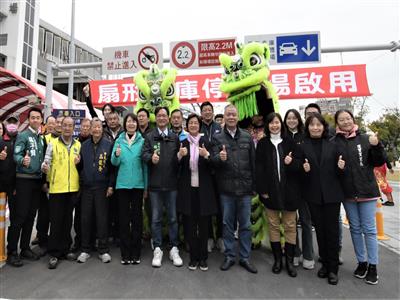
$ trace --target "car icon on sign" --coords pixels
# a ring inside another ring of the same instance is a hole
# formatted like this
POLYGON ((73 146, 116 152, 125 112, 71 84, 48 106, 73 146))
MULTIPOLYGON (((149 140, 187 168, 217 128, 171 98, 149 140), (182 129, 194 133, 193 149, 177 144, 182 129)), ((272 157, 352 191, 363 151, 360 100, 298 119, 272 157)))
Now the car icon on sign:
POLYGON ((287 55, 288 54, 297 55, 298 53, 297 45, 295 43, 291 42, 287 43, 282 43, 279 47, 279 56, 287 55))

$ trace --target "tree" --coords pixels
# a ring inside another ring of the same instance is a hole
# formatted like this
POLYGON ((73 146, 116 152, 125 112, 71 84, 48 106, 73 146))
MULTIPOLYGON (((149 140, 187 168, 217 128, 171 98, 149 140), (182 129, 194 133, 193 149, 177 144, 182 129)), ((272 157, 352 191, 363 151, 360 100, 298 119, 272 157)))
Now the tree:
POLYGON ((386 108, 384 115, 377 120, 370 123, 368 127, 374 132, 378 132, 378 136, 382 142, 388 154, 389 161, 394 161, 399 160, 400 154, 400 112, 399 108, 386 108))
POLYGON ((335 124, 334 115, 332 114, 327 113, 323 114, 323 117, 327 123, 328 123, 330 127, 335 128, 335 124))
POLYGON ((361 99, 357 97, 355 97, 353 101, 354 113, 355 123, 359 126, 359 130, 362 132, 366 132, 366 128, 365 117, 368 115, 369 111, 369 106, 365 104, 366 100, 369 97, 364 97, 361 99), (358 110, 358 113, 356 113, 355 114, 356 110, 358 110))

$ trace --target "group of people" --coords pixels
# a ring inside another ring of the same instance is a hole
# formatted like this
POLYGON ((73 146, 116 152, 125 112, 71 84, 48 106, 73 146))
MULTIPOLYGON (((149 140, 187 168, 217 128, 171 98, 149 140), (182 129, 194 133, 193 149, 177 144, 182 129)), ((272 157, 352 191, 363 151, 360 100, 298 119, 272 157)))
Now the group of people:
POLYGON ((343 203, 349 221, 352 240, 358 264, 353 276, 364 279, 368 284, 377 284, 378 247, 375 220, 375 206, 381 195, 374 176, 374 168, 385 164, 384 149, 377 136, 361 133, 351 112, 347 110, 339 110, 335 115, 336 128, 331 128, 321 114, 320 108, 315 104, 307 105, 304 125, 298 110, 290 109, 283 118, 277 113, 270 113, 265 119, 253 117, 253 127, 261 130, 246 130, 238 126, 238 111, 234 105, 228 104, 216 123, 212 103, 204 102, 201 106, 201 116, 192 113, 184 120, 181 110, 170 111, 164 106, 155 109, 156 124, 152 129, 149 122, 149 112, 144 109, 125 115, 121 125, 115 108, 109 104, 103 107, 104 121, 95 116, 82 121, 79 138, 73 138, 75 123, 71 117, 47 117, 46 132, 42 132, 43 115, 39 108, 31 108, 28 115, 29 127, 18 134, 18 116, 12 115, 5 121, 5 131, 0 140, 0 191, 6 192, 10 211, 10 224, 7 237, 7 263, 16 267, 24 265, 22 259, 36 260, 47 253, 49 257, 48 269, 54 269, 64 257, 85 263, 96 248, 101 262, 110 262, 109 236, 118 237, 122 264, 140 264, 141 258, 144 211, 149 218, 153 251, 152 267, 161 267, 164 251, 169 248, 168 257, 176 267, 184 265, 179 252, 181 226, 190 256, 188 269, 206 271, 210 241, 219 241, 225 257, 220 269, 227 272, 234 264, 238 255, 240 266, 252 273, 257 273, 257 269, 250 261, 252 237, 251 218, 252 199, 258 195, 266 210, 270 243, 274 258, 272 272, 278 275, 282 270, 284 257, 287 273, 292 277, 297 276, 296 267, 299 263, 297 222, 300 216, 303 234, 303 268, 314 269, 311 224, 315 227, 321 266, 317 273, 318 277, 327 279, 329 284, 337 284, 341 241, 340 207, 343 203), (32 251, 30 244, 33 225, 37 210, 37 242, 41 251, 32 251), (162 242, 165 236, 164 223, 167 223, 169 243, 162 242), (214 235, 212 216, 216 216, 216 235, 214 235), (238 236, 238 252, 236 248, 235 231, 238 236), (75 240, 71 235, 72 225, 75 232, 75 240))

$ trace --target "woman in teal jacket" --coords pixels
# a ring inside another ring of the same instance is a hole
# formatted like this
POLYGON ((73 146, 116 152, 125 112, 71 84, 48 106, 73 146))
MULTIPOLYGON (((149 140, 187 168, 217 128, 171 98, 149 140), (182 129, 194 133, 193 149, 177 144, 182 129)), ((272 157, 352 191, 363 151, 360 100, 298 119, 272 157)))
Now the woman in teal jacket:
POLYGON ((118 201, 120 236, 121 264, 125 265, 130 264, 140 264, 141 244, 143 221, 142 207, 143 203, 143 194, 147 187, 147 167, 141 158, 141 154, 144 140, 141 134, 137 132, 138 122, 136 115, 131 113, 126 115, 123 121, 124 132, 120 134, 115 142, 112 153, 111 163, 118 168, 116 184, 116 191, 118 201))

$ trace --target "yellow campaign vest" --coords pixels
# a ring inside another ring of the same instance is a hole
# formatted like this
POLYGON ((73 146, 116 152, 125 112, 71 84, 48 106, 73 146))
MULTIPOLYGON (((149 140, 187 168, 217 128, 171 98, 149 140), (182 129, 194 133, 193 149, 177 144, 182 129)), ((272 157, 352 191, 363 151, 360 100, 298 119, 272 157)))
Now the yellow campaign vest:
MULTIPOLYGON (((55 137, 53 137, 51 133, 49 133, 44 136, 46 143, 46 145, 48 145, 54 141, 55 141, 59 138, 55 137)), ((46 177, 46 181, 49 182, 50 182, 51 178, 51 170, 47 173, 46 177)))
POLYGON ((80 142, 74 139, 69 152, 66 145, 60 139, 52 140, 52 150, 51 175, 50 188, 49 193, 60 193, 75 192, 79 191, 79 176, 78 171, 74 162, 75 157, 80 154, 80 150, 81 146, 80 142))

